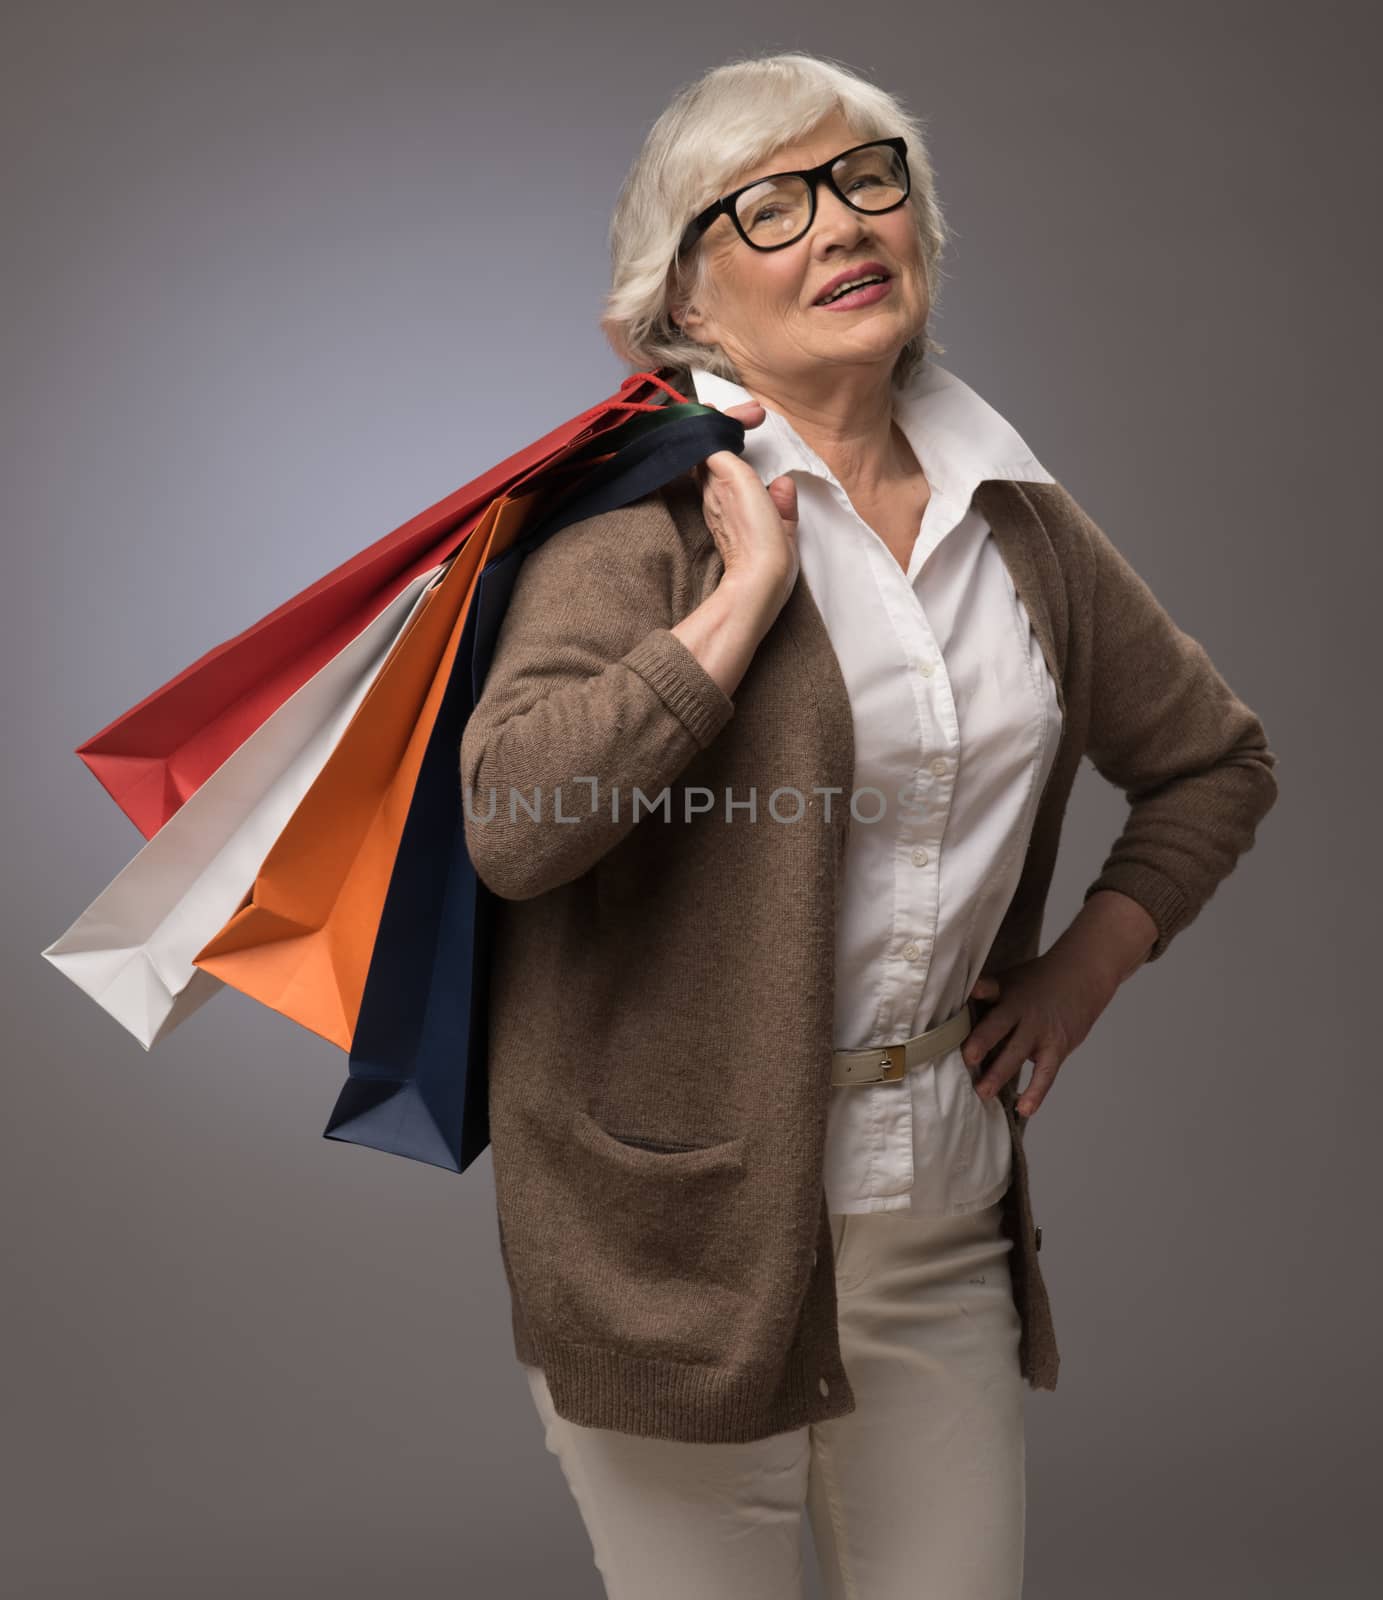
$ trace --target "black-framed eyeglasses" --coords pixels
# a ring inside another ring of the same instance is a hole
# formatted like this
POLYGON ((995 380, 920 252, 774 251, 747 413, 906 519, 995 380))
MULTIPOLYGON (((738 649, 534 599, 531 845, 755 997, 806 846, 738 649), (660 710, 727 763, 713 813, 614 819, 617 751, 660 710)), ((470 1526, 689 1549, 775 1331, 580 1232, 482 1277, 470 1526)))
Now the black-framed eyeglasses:
POLYGON ((910 196, 910 174, 904 137, 891 137, 854 146, 811 169, 765 175, 717 200, 691 220, 678 243, 677 256, 685 254, 722 212, 730 217, 745 244, 762 251, 781 249, 799 240, 810 229, 815 215, 818 185, 824 180, 844 203, 862 213, 881 214, 900 207, 910 196))

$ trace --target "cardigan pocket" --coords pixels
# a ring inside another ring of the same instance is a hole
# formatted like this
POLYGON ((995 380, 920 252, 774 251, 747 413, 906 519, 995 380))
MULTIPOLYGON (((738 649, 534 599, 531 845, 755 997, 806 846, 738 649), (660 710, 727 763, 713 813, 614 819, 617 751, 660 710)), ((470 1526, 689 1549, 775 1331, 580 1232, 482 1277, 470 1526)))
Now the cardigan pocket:
POLYGON ((682 1177, 728 1167, 743 1172, 744 1135, 713 1143, 687 1142, 639 1132, 622 1132, 609 1129, 584 1108, 575 1107, 572 1133, 587 1149, 621 1163, 629 1170, 653 1173, 674 1173, 682 1177), (678 1158, 670 1163, 666 1157, 678 1158), (652 1155, 651 1164, 645 1157, 652 1155))
POLYGON ((545 1175, 545 1185, 562 1212, 582 1248, 551 1253, 543 1276, 541 1321, 561 1340, 613 1349, 628 1355, 719 1365, 752 1300, 749 1289, 755 1250, 748 1195, 745 1134, 706 1144, 673 1134, 682 1131, 606 1124, 579 1105, 573 1107, 561 1170, 545 1175))

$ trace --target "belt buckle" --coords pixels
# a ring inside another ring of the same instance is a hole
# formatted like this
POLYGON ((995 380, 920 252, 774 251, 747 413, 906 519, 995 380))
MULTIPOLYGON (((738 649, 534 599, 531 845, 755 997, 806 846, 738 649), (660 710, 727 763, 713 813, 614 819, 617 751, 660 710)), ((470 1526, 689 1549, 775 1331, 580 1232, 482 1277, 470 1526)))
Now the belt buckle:
POLYGON ((906 1067, 904 1043, 880 1047, 879 1073, 877 1077, 867 1081, 882 1082, 900 1081, 904 1076, 906 1067))

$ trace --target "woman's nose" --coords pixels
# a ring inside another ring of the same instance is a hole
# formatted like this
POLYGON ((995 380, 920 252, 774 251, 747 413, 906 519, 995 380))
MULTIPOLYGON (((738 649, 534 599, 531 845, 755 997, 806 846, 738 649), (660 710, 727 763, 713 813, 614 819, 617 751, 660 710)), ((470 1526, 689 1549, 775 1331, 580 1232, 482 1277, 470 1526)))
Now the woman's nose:
POLYGON ((856 238, 867 231, 867 220, 864 215, 840 199, 836 194, 823 184, 818 192, 816 211, 810 231, 812 236, 825 232, 849 238, 856 238))

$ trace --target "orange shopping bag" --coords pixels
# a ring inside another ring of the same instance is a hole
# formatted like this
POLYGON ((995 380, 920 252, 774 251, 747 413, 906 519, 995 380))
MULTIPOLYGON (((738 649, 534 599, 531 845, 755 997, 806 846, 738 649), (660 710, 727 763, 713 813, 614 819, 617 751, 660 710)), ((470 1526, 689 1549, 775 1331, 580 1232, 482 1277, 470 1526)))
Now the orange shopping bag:
POLYGON ((326 764, 268 853, 242 906, 194 958, 193 964, 349 1052, 387 891, 423 757, 442 700, 483 566, 514 545, 541 494, 501 497, 492 502, 443 575, 434 581, 412 626, 396 645, 326 764))

